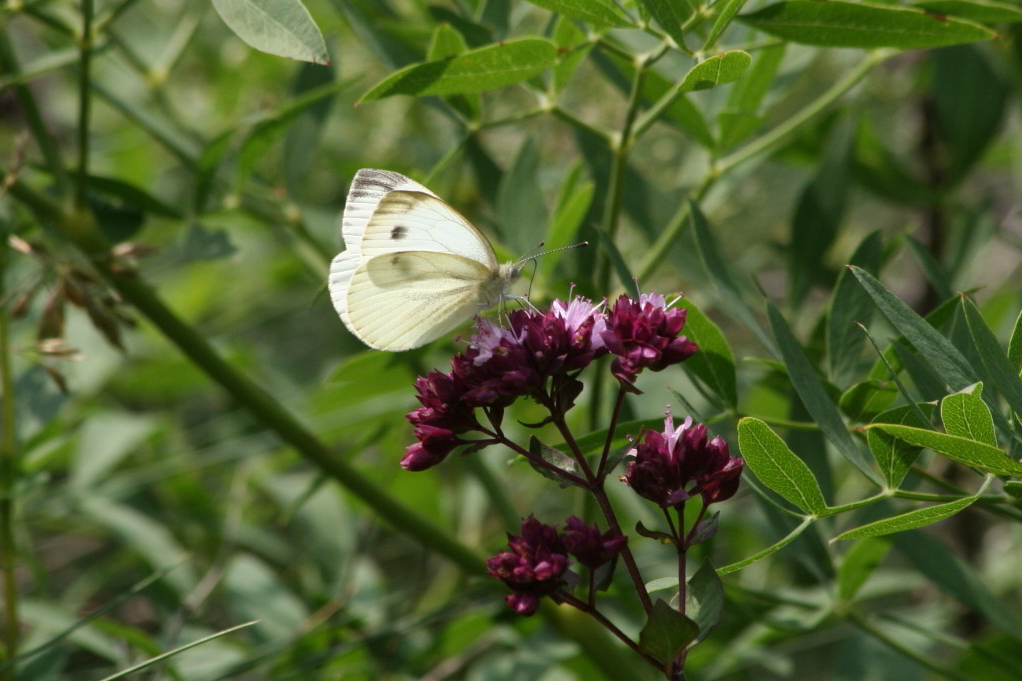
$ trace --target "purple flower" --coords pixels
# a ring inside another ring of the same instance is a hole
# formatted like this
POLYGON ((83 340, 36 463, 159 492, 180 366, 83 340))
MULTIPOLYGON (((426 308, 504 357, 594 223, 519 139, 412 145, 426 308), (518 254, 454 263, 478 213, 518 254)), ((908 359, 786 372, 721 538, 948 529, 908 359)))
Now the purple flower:
POLYGON ((596 330, 608 350, 616 356, 611 365, 612 374, 631 392, 640 392, 634 385, 635 376, 645 367, 657 372, 686 359, 698 350, 698 346, 684 336, 679 336, 687 318, 687 311, 679 308, 669 309, 663 296, 655 293, 640 294, 639 302, 622 295, 596 330))
POLYGON ((566 528, 562 535, 562 541, 569 554, 573 556, 582 564, 591 569, 595 569, 613 559, 627 543, 627 537, 611 531, 601 534, 597 525, 587 525, 579 517, 573 516, 566 521, 566 528))
POLYGON ((727 442, 719 436, 707 442, 708 432, 704 424, 693 425, 690 417, 676 428, 669 408, 663 433, 647 430, 643 439, 627 455, 635 458, 629 462, 627 474, 620 478, 640 495, 666 508, 677 506, 693 496, 702 494, 704 505, 728 499, 736 492, 744 463, 743 459, 730 457, 727 442))
POLYGON ((490 574, 501 580, 515 592, 506 597, 506 601, 518 614, 532 615, 538 607, 541 597, 552 593, 563 585, 569 562, 566 548, 556 529, 530 516, 522 521, 520 537, 508 533, 510 551, 502 552, 488 559, 487 566, 490 574))

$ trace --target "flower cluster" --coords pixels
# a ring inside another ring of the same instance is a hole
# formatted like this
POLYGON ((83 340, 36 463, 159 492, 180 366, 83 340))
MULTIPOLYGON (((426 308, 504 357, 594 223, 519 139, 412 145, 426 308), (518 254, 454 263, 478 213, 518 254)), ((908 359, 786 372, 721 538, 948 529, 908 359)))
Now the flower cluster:
POLYGON ((506 597, 506 603, 520 615, 530 615, 535 612, 542 597, 554 594, 559 589, 567 585, 569 554, 592 570, 613 559, 626 543, 626 537, 609 532, 601 534, 595 525, 587 525, 580 519, 574 516, 568 519, 566 531, 560 535, 555 527, 545 524, 530 516, 522 521, 520 536, 508 534, 510 551, 502 552, 488 559, 487 566, 491 575, 505 582, 514 592, 506 597))
POLYGON ((626 474, 621 479, 640 495, 665 508, 678 506, 693 496, 701 495, 705 505, 730 498, 737 490, 744 463, 742 459, 730 456, 727 442, 721 436, 708 441, 708 431, 703 423, 693 426, 691 416, 676 428, 668 408, 663 433, 647 430, 642 440, 628 452, 627 457, 631 457, 626 474))
POLYGON ((609 353, 616 355, 611 369, 625 388, 635 393, 634 378, 644 368, 658 371, 686 359, 697 350, 697 345, 679 334, 687 317, 685 309, 670 309, 661 294, 642 294, 637 302, 623 295, 608 312, 578 296, 567 302, 555 301, 546 313, 527 308, 510 313, 507 328, 480 318, 467 350, 453 357, 450 373, 433 372, 415 382, 421 407, 406 416, 415 428, 417 442, 409 447, 401 467, 417 472, 440 463, 454 448, 468 443, 483 446, 493 440, 465 440, 462 436, 473 431, 492 434, 477 421, 474 410, 482 407, 498 425, 503 409, 520 397, 531 396, 562 415, 569 410, 583 387, 576 375, 599 356, 609 353))
POLYGON ((606 317, 603 327, 599 329, 601 337, 608 350, 616 356, 612 363, 611 370, 622 386, 632 392, 639 392, 634 385, 635 376, 644 368, 659 371, 685 360, 698 350, 698 346, 686 337, 678 335, 684 326, 688 310, 668 307, 662 294, 640 294, 639 302, 622 295, 606 317))

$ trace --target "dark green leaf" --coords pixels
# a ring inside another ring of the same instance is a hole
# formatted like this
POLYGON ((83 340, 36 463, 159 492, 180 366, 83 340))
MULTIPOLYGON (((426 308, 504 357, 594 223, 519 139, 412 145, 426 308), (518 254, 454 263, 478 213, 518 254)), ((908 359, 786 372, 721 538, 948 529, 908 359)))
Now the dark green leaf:
POLYGON ((834 0, 823 2, 812 0, 791 0, 770 5, 754 13, 740 16, 739 20, 759 30, 792 42, 801 44, 836 47, 917 49, 993 39, 997 34, 987 28, 967 20, 934 16, 923 11, 894 6, 885 6, 834 0))
POLYGON ((688 298, 682 298, 677 305, 688 311, 687 320, 682 333, 699 346, 699 351, 692 356, 683 364, 683 368, 691 371, 703 381, 732 408, 737 408, 738 398, 737 394, 734 355, 726 339, 718 326, 711 320, 688 298))
POLYGON ((976 306, 969 298, 962 296, 962 305, 969 332, 976 351, 992 383, 1016 413, 1022 414, 1022 379, 1020 379, 1018 369, 1007 356, 976 306))
POLYGON ((639 284, 627 265, 623 257, 611 238, 603 230, 595 230, 600 239, 601 244, 607 251, 608 256, 622 286, 628 294, 638 300, 640 296, 639 284))
POLYGON ((203 260, 214 260, 228 257, 236 253, 237 249, 232 243, 228 234, 225 230, 209 230, 196 221, 191 226, 187 233, 182 246, 182 258, 187 262, 203 260))
POLYGON ((122 207, 132 207, 151 214, 176 219, 181 219, 183 214, 179 207, 168 204, 136 186, 127 182, 112 178, 90 175, 88 181, 89 191, 103 196, 106 201, 122 207))
POLYGON ((1022 311, 1016 320, 1009 343, 1008 350, 1008 356, 1009 364, 1016 373, 1022 373, 1022 311))
POLYGON ((674 40, 677 45, 684 45, 684 34, 682 30, 682 25, 693 12, 693 7, 689 4, 689 0, 640 0, 668 35, 674 40))
POLYGON ((496 204, 496 209, 502 237, 509 247, 518 254, 523 254, 533 249, 543 240, 547 216, 543 194, 537 182, 540 161, 535 139, 529 135, 524 141, 513 161, 511 167, 504 173, 499 186, 496 204))
POLYGON ((864 525, 844 532, 835 537, 832 541, 847 540, 880 536, 902 532, 936 523, 955 515, 974 503, 979 497, 971 496, 955 501, 926 507, 864 525))
POLYGON ((1006 475, 1017 476, 1022 475, 1022 464, 1012 459, 996 447, 969 439, 929 430, 898 425, 882 424, 871 424, 868 428, 878 428, 916 446, 926 447, 967 465, 976 467, 997 475, 1006 475))
POLYGON ((360 98, 359 104, 394 95, 404 94, 416 96, 443 95, 478 92, 505 87, 528 79, 555 65, 558 60, 557 49, 550 41, 534 38, 525 38, 480 48, 445 60, 411 65, 388 76, 360 98))
POLYGON ((948 275, 944 268, 935 258, 930 249, 911 236, 907 236, 906 242, 915 256, 938 296, 942 300, 946 300, 954 295, 948 275))
POLYGON ((668 605, 664 600, 658 598, 648 619, 639 636, 639 649, 663 664, 673 662, 675 658, 699 633, 698 624, 668 605))
POLYGON ((816 479, 806 464, 791 451, 780 437, 775 434, 762 420, 747 417, 740 420, 738 426, 739 449, 748 466, 765 485, 805 512, 816 515, 825 514, 827 506, 816 479))
POLYGON ((875 570, 883 561, 891 547, 889 540, 874 538, 868 538, 855 544, 843 556, 838 572, 838 592, 841 599, 847 602, 852 600, 861 587, 875 570))
POLYGON ((329 57, 323 37, 311 16, 300 0, 211 0, 214 8, 231 30, 250 46, 261 51, 278 56, 322 64, 329 64, 329 57))
MULTIPOLYGON (((558 469, 576 475, 580 474, 577 462, 572 457, 553 447, 547 445, 534 436, 530 436, 529 449, 530 453, 558 469)), ((533 469, 545 477, 557 483, 563 487, 572 483, 548 468, 536 463, 532 459, 527 459, 533 469)))
POLYGON ((724 31, 730 24, 736 13, 746 4, 747 0, 722 0, 712 6, 714 10, 720 9, 716 14, 716 18, 702 49, 705 52, 712 48, 724 31))
POLYGON ((839 452, 870 479, 879 482, 879 478, 868 459, 852 438, 836 406, 827 393, 809 362, 808 358, 781 314, 769 300, 767 306, 768 317, 793 386, 808 411, 820 426, 823 433, 831 443, 835 445, 839 452))
POLYGON ((682 93, 693 91, 708 89, 737 80, 741 77, 751 62, 751 58, 748 53, 740 50, 733 50, 709 58, 701 62, 689 70, 676 90, 682 93))
POLYGON ((898 389, 893 383, 872 379, 868 379, 853 385, 843 393, 839 401, 839 408, 851 421, 863 423, 871 421, 878 415, 890 407, 898 396, 898 389))
MULTIPOLYGON (((922 449, 885 433, 877 428, 871 428, 866 431, 868 444, 890 488, 898 488, 921 450, 922 449)), ((874 419, 874 423, 889 423, 913 426, 920 428, 931 428, 929 421, 922 422, 916 410, 910 405, 903 405, 883 412, 874 419)), ((924 415, 929 416, 935 408, 932 404, 924 403, 917 405, 924 415)))
POLYGON ((997 2, 993 0, 922 0, 912 3, 912 6, 938 15, 951 15, 985 23, 1012 23, 1022 21, 1022 10, 1016 5, 1004 2, 997 2))
POLYGON ((584 21, 599 27, 618 27, 631 25, 631 21, 622 12, 615 3, 610 0, 528 0, 533 4, 563 15, 563 16, 584 21))
POLYGON ((901 334, 905 336, 937 371, 941 378, 954 390, 959 390, 977 381, 975 373, 963 355, 943 336, 882 285, 878 280, 861 268, 851 267, 850 269, 887 319, 901 334))
POLYGON ((693 619, 698 627, 697 643, 705 639, 720 620, 724 599, 723 584, 709 560, 704 562, 688 581, 688 588, 686 592, 686 614, 693 619))
MULTIPOLYGON (((825 335, 826 351, 833 379, 837 382, 854 371, 859 361, 865 336, 855 322, 868 326, 873 313, 873 306, 868 296, 847 268, 842 268, 829 305, 825 335)), ((882 233, 878 229, 862 240, 851 259, 851 263, 875 274, 879 269, 883 256, 882 233)))
POLYGON ((945 430, 948 434, 972 440, 993 446, 997 445, 994 429, 993 419, 989 408, 978 394, 972 394, 961 392, 946 396, 941 402, 940 408, 941 418, 945 430))
POLYGON ((465 39, 470 47, 481 47, 490 43, 494 42, 494 36, 489 28, 466 18, 456 12, 444 7, 436 5, 429 5, 426 9, 437 23, 446 23, 456 29, 465 39))

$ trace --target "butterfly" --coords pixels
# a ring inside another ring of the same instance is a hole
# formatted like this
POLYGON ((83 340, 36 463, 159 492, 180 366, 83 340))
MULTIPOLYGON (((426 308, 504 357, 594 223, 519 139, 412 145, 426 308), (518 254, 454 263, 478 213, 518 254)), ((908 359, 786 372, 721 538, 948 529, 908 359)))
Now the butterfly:
POLYGON ((342 235, 346 248, 331 261, 328 290, 334 307, 349 330, 369 347, 394 352, 420 347, 452 331, 481 310, 489 308, 510 297, 509 288, 521 275, 525 261, 499 265, 492 247, 484 235, 465 218, 424 186, 392 170, 360 169, 351 183, 342 219, 342 235))

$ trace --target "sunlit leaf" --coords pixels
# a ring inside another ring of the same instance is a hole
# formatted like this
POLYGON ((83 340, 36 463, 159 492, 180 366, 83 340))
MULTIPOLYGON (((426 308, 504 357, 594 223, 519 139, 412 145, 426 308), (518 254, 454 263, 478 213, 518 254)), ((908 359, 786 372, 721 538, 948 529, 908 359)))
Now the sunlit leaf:
POLYGON ((323 37, 308 11, 299 0, 211 0, 214 8, 224 21, 244 42, 261 51, 278 56, 323 64, 329 63, 329 57, 323 37))
POLYGON ((805 512, 819 515, 826 512, 827 506, 816 480, 808 466, 791 451, 780 437, 775 434, 764 421, 746 416, 738 424, 739 449, 748 466, 765 485, 805 512))

